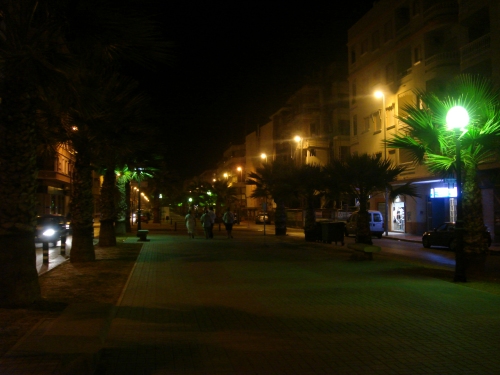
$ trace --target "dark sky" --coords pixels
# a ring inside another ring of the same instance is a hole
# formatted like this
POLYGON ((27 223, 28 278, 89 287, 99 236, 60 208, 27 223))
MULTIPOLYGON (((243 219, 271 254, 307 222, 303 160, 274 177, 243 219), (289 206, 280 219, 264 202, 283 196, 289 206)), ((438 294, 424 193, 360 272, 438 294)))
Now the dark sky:
POLYGON ((281 1, 264 3, 236 1, 200 2, 185 1, 159 2, 158 15, 164 27, 165 37, 175 43, 173 51, 175 62, 170 66, 165 66, 161 73, 150 76, 146 83, 151 87, 157 97, 164 118, 172 168, 179 171, 184 177, 194 176, 215 165, 231 142, 241 143, 245 134, 266 123, 270 115, 279 109, 290 95, 302 85, 305 77, 331 61, 346 48, 348 28, 372 7, 373 1, 353 0, 340 5, 335 1, 326 2, 306 1, 296 4, 281 1))

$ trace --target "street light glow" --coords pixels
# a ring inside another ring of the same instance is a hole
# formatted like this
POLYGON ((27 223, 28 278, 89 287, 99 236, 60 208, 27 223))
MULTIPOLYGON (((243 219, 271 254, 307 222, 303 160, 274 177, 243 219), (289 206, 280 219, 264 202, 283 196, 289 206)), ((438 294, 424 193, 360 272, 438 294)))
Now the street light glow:
POLYGON ((268 156, 264 153, 263 153, 259 156, 261 156, 261 159, 266 159, 267 157, 268 156))
POLYGON ((301 137, 297 135, 297 136, 294 137, 294 141, 297 142, 297 143, 302 141, 302 138, 301 137))
POLYGON ((377 98, 382 98, 384 97, 384 93, 381 91, 379 90, 374 92, 374 96, 377 98))
POLYGON ((447 128, 450 130, 458 129, 463 131, 468 124, 470 119, 468 113, 466 109, 460 106, 453 106, 448 112, 446 118, 447 128))

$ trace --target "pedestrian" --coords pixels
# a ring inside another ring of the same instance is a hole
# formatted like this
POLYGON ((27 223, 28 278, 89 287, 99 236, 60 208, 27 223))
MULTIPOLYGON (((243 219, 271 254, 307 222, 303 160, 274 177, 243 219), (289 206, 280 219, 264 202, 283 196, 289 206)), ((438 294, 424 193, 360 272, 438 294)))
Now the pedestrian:
POLYGON ((200 219, 201 224, 204 230, 206 239, 209 239, 210 237, 210 233, 212 225, 211 217, 210 216, 207 208, 205 208, 204 212, 200 219))
POLYGON ((187 215, 185 217, 185 221, 188 233, 189 238, 194 238, 194 235, 196 227, 196 218, 194 214, 193 214, 191 210, 189 210, 187 215))
POLYGON ((228 238, 233 238, 232 233, 232 229, 234 221, 234 214, 230 211, 230 207, 227 207, 227 209, 223 216, 223 221, 226 228, 228 238))
POLYGON ((213 230, 214 226, 216 217, 216 215, 212 206, 210 206, 209 209, 208 213, 209 213, 211 220, 210 236, 213 240, 214 236, 213 230))

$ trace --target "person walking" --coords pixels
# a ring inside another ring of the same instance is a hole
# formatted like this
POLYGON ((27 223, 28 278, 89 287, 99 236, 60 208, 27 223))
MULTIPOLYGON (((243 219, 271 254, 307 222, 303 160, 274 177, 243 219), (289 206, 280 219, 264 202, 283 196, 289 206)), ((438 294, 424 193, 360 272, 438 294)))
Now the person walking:
POLYGON ((223 216, 223 221, 226 228, 228 238, 233 238, 232 233, 232 229, 234 221, 234 214, 230 211, 230 207, 227 207, 227 209, 223 216))
POLYGON ((189 238, 194 238, 194 234, 196 229, 196 219, 195 214, 192 213, 192 210, 189 210, 187 215, 185 217, 185 221, 188 233, 189 238))
POLYGON ((210 237, 212 240, 214 237, 213 228, 215 223, 216 215, 212 206, 210 206, 209 209, 208 213, 211 219, 210 237))
POLYGON ((205 208, 204 212, 200 219, 201 224, 204 230, 206 239, 210 239, 211 238, 210 235, 212 225, 212 221, 207 208, 205 208))

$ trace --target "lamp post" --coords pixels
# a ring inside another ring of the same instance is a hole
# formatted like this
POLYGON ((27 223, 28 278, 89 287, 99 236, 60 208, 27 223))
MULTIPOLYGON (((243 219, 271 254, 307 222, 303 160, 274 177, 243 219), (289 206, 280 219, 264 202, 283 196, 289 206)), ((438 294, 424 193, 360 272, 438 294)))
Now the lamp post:
POLYGON ((462 199, 462 187, 461 164, 461 156, 460 135, 467 129, 465 129, 469 122, 469 115, 465 108, 458 106, 454 106, 448 112, 446 118, 447 129, 453 131, 455 139, 456 163, 455 169, 456 175, 457 194, 456 215, 456 222, 455 226, 456 238, 455 261, 456 260, 454 280, 456 282, 466 282, 466 274, 465 269, 466 267, 465 260, 463 234, 464 234, 462 199))
MULTIPOLYGON (((384 159, 387 160, 387 147, 386 140, 387 142, 386 133, 386 128, 387 128, 386 124, 385 107, 386 109, 385 96, 382 91, 377 91, 373 94, 378 98, 382 98, 382 106, 381 115, 383 118, 382 124, 383 128, 384 155, 384 159)), ((388 213, 389 215, 388 189, 386 185, 385 192, 385 213, 384 217, 385 225, 385 235, 388 236, 388 230, 389 224, 388 213)))
POLYGON ((297 135, 297 136, 294 137, 295 143, 296 141, 298 145, 300 142, 300 165, 302 165, 302 161, 303 145, 303 138, 297 135))
POLYGON ((142 229, 141 224, 141 198, 140 183, 140 179, 138 182, 138 191, 137 189, 138 195, 138 213, 137 222, 138 226, 137 229, 138 231, 142 229))

